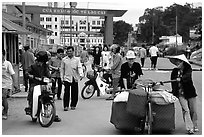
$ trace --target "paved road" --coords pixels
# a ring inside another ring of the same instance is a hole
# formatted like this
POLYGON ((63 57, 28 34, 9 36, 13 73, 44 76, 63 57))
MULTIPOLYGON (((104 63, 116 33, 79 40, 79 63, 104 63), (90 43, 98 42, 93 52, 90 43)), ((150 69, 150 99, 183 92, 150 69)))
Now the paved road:
MULTIPOLYGON (((37 123, 32 123, 30 117, 25 115, 24 111, 24 107, 25 107, 27 103, 25 98, 9 98, 9 116, 8 120, 2 120, 2 134, 5 135, 116 135, 135 134, 133 133, 124 133, 120 132, 114 128, 114 126, 110 123, 111 107, 112 101, 106 101, 105 99, 109 95, 98 97, 94 96, 94 97, 88 100, 84 100, 79 96, 79 102, 75 111, 71 110, 64 113, 61 100, 56 100, 56 105, 58 114, 63 121, 59 123, 55 123, 48 128, 43 128, 37 123)), ((200 131, 199 133, 195 133, 201 135, 202 133, 202 91, 202 72, 193 72, 193 77, 194 83, 198 93, 198 113, 199 123, 198 123, 200 131)), ((182 119, 181 109, 178 101, 175 103, 176 113, 176 129, 173 135, 185 135, 184 123, 182 119)), ((145 75, 143 76, 156 80, 167 80, 170 76, 170 72, 156 71, 143 71, 145 75)), ((160 68, 169 68, 174 67, 165 59, 159 59, 158 66, 160 68)), ((85 79, 80 82, 80 90, 83 86, 83 82, 87 80, 85 79)), ((146 63, 146 67, 149 67, 149 61, 147 58, 146 63)), ((166 88, 171 88, 167 83, 166 88)), ((193 65, 193 68, 198 67, 193 65)))

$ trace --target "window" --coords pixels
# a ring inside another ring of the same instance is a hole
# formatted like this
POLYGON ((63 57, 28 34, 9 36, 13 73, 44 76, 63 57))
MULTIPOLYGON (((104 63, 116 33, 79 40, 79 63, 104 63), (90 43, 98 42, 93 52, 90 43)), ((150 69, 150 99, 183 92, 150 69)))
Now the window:
POLYGON ((44 17, 42 17, 41 16, 40 21, 44 21, 44 17))
POLYGON ((57 29, 57 25, 55 25, 55 29, 57 29))
POLYGON ((50 39, 50 44, 54 44, 54 39, 50 39))
POLYGON ((80 25, 85 25, 86 24, 86 20, 80 20, 79 23, 80 21, 80 25))
POLYGON ((52 26, 50 25, 46 25, 46 29, 52 29, 52 26))
POLYGON ((85 41, 85 39, 79 39, 81 40, 79 41, 84 43, 85 41))
POLYGON ((44 25, 40 25, 43 27, 44 29, 44 25))
POLYGON ((97 21, 97 25, 100 25, 100 21, 97 21))
POLYGON ((66 20, 66 24, 69 24, 69 22, 70 21, 66 20))
POLYGON ((52 21, 52 18, 50 17, 46 17, 46 21, 52 21))
POLYGON ((61 25, 65 24, 64 23, 64 20, 61 20, 61 25))
POLYGON ((55 22, 57 22, 57 17, 55 17, 55 22))
POLYGON ((57 36, 57 32, 55 32, 55 36, 57 36))
POLYGON ((95 25, 97 23, 94 21, 92 21, 92 25, 95 25))

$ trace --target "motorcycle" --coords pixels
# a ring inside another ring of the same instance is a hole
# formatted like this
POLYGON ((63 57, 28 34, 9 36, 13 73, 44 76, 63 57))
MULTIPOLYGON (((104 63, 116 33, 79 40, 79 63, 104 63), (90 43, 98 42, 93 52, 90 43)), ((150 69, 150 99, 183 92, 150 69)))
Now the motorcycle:
MULTIPOLYGON (((48 127, 53 123, 56 113, 56 109, 54 103, 54 96, 51 90, 51 83, 49 78, 43 78, 43 82, 47 84, 43 85, 37 85, 34 87, 33 94, 33 99, 31 109, 31 111, 28 110, 28 108, 25 108, 26 114, 31 116, 33 122, 36 122, 38 118, 38 120, 39 122, 42 127, 48 127)), ((40 78, 34 78, 40 80, 42 79, 40 78)))
POLYGON ((112 86, 112 82, 110 78, 109 76, 108 78, 109 73, 108 75, 108 70, 106 70, 99 66, 94 66, 92 71, 87 72, 87 77, 89 80, 85 82, 85 86, 82 89, 81 93, 81 97, 84 99, 90 99, 94 94, 96 90, 97 92, 97 96, 100 96, 100 92, 103 95, 107 94, 111 94, 112 86), (108 77, 104 78, 105 74, 108 77))

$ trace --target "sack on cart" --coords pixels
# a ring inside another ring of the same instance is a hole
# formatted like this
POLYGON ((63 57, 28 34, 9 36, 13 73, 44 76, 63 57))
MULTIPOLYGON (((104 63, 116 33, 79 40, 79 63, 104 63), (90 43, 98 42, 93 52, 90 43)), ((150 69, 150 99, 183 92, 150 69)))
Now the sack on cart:
POLYGON ((134 115, 138 117, 145 117, 146 113, 146 109, 147 97, 147 93, 143 90, 145 89, 139 88, 135 89, 131 90, 133 91, 129 91, 129 95, 127 103, 127 112, 134 115))
POLYGON ((128 131, 126 130, 131 131, 132 129, 132 131, 136 129, 136 127, 140 127, 140 118, 136 117, 136 116, 131 114, 126 111, 127 103, 128 102, 113 102, 112 104, 112 108, 110 122, 114 125, 116 129, 123 130, 128 131))
POLYGON ((151 100, 152 102, 157 104, 160 105, 167 105, 173 103, 175 103, 178 99, 177 97, 172 94, 168 92, 163 90, 164 91, 156 91, 150 92, 151 100))
POLYGON ((153 120, 152 129, 153 132, 162 133, 172 133, 175 129, 175 108, 174 103, 172 103, 165 105, 159 105, 155 103, 152 103, 153 120))

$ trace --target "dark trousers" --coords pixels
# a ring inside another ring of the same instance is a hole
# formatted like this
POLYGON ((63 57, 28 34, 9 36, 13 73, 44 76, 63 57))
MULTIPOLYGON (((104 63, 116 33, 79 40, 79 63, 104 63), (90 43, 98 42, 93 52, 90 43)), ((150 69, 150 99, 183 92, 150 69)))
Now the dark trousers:
POLYGON ((141 66, 144 67, 145 58, 141 58, 141 66))
POLYGON ((61 78, 54 77, 54 81, 52 83, 52 92, 55 96, 56 92, 56 81, 58 85, 57 95, 57 98, 60 98, 61 94, 62 87, 62 83, 61 78))
POLYGON ((25 72, 27 71, 23 70, 23 79, 25 88, 25 92, 29 91, 28 90, 28 79, 25 74, 25 72))
POLYGON ((64 81, 65 90, 64 93, 63 102, 64 108, 67 107, 69 107, 70 97, 70 86, 71 88, 71 102, 70 107, 76 107, 78 100, 78 82, 75 82, 74 78, 72 83, 70 83, 66 81, 64 81))
POLYGON ((157 60, 157 56, 153 56, 152 58, 151 56, 151 68, 156 68, 157 60))
POLYGON ((33 96, 34 86, 35 88, 36 84, 30 84, 29 87, 28 95, 27 98, 29 107, 33 106, 32 105, 33 100, 33 96))

